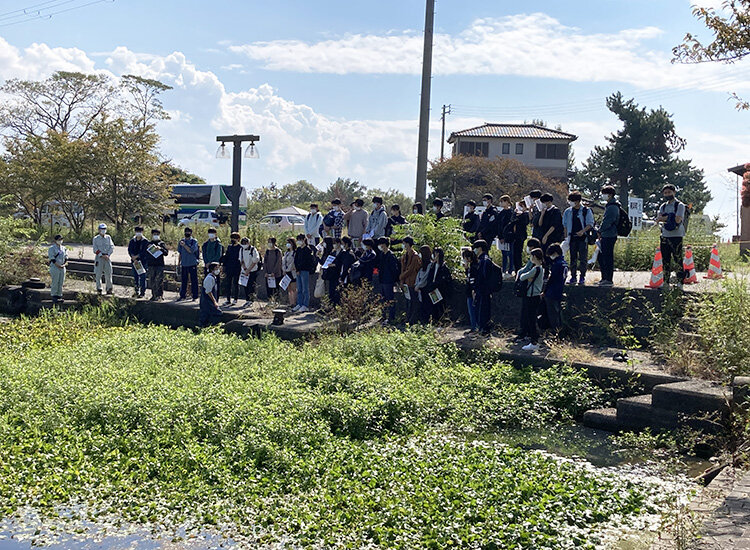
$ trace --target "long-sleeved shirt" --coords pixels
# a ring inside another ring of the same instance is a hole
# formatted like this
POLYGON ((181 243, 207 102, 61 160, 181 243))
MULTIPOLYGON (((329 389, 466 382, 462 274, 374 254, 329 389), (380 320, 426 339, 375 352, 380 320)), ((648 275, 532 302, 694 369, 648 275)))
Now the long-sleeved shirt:
POLYGON ((305 218, 304 229, 306 235, 310 235, 314 238, 320 238, 320 228, 323 223, 323 216, 318 212, 313 213, 309 213, 305 218))
POLYGON ((273 249, 265 251, 264 260, 264 267, 266 275, 272 275, 277 279, 281 277, 283 273, 283 268, 282 264, 283 260, 281 250, 275 247, 273 249))
POLYGON ((241 247, 239 254, 240 261, 243 272, 247 273, 256 272, 259 268, 260 256, 257 250, 254 246, 250 245, 247 248, 241 247))
POLYGON ((295 268, 298 273, 302 271, 311 272, 315 271, 317 263, 314 247, 307 245, 309 246, 302 246, 297 248, 295 252, 294 261, 295 268))
POLYGON ((563 214, 563 226, 567 235, 571 235, 573 228, 574 214, 576 214, 581 225, 581 229, 584 229, 589 226, 594 227, 594 217, 591 209, 581 205, 577 210, 572 207, 566 209, 563 214))
POLYGON ((282 261, 282 269, 284 273, 289 275, 291 279, 296 279, 297 272, 296 272, 294 259, 295 255, 294 251, 289 250, 284 253, 282 261))
POLYGON ((99 234, 93 238, 92 244, 94 253, 97 260, 103 255, 111 256, 114 252, 115 248, 111 236, 108 234, 103 235, 99 234))
POLYGON ((344 218, 347 225, 347 229, 349 237, 360 239, 366 231, 368 220, 368 215, 366 211, 360 208, 356 209, 353 209, 346 213, 345 218, 344 218))
POLYGON ((227 274, 236 275, 240 273, 241 269, 240 255, 241 245, 234 243, 227 247, 221 261, 227 274))
POLYGON ((614 198, 607 203, 603 219, 599 231, 603 238, 615 238, 618 236, 617 231, 617 226, 619 221, 620 209, 619 203, 614 198))
POLYGON ((480 219, 479 215, 472 211, 473 212, 468 212, 464 218, 463 229, 465 232, 472 235, 477 233, 479 229, 480 219))
POLYGON ((568 266, 562 255, 553 261, 550 266, 550 274, 545 291, 545 298, 546 298, 558 301, 562 301, 566 275, 568 270, 568 266))
POLYGON ((153 267, 164 266, 165 264, 164 258, 168 255, 168 250, 166 245, 162 240, 155 241, 152 239, 147 246, 147 252, 144 254, 143 263, 148 265, 149 267, 153 267), (153 256, 148 250, 151 245, 153 245, 162 252, 158 257, 153 256))
POLYGON ((205 266, 213 262, 220 262, 224 252, 224 247, 220 240, 217 238, 215 239, 206 241, 202 246, 202 253, 205 266))
POLYGON ((376 239, 385 236, 385 231, 388 221, 388 217, 384 207, 382 206, 373 211, 370 215, 369 218, 365 233, 372 235, 372 239, 376 239))
POLYGON ((542 213, 541 223, 542 235, 542 239, 548 234, 545 244, 560 243, 563 239, 563 228, 562 215, 559 209, 553 205, 542 213))
POLYGON ((379 283, 391 285, 399 281, 400 268, 400 264, 393 253, 389 250, 385 253, 380 255, 378 263, 379 277, 379 283))
POLYGON ((340 281, 344 283, 348 282, 349 272, 356 259, 353 253, 349 250, 344 249, 337 255, 333 265, 328 269, 333 269, 335 268, 340 281))
POLYGON ((148 246, 148 242, 144 237, 139 239, 135 237, 129 241, 128 248, 128 253, 131 257, 139 260, 143 260, 144 254, 148 246))
POLYGON ((530 263, 519 271, 518 278, 523 281, 527 281, 526 297, 532 297, 541 295, 543 289, 544 277, 543 268, 530 263))
POLYGON ((193 267, 198 265, 200 254, 200 249, 198 241, 195 238, 191 237, 189 238, 185 238, 181 240, 178 247, 178 251, 180 259, 180 265, 183 267, 193 267))
POLYGON ((478 259, 474 289, 477 294, 483 296, 489 296, 491 293, 491 287, 492 285, 490 280, 492 273, 492 261, 487 253, 482 253, 478 259))
POLYGON ((498 229, 497 233, 499 238, 504 240, 505 236, 504 238, 506 228, 510 223, 513 215, 513 211, 509 208, 505 208, 498 213, 498 229))
POLYGON ((496 209, 492 204, 482 213, 479 226, 479 233, 481 233, 481 238, 491 245, 497 235, 497 217, 498 213, 496 209))
POLYGON ((399 279, 401 284, 405 284, 408 286, 413 288, 416 282, 416 278, 418 273, 421 268, 421 259, 417 253, 412 249, 411 249, 404 252, 401 258, 401 273, 399 279))
POLYGON ((66 246, 58 246, 56 242, 49 247, 48 252, 48 258, 51 266, 55 265, 58 268, 63 268, 68 260, 67 251, 66 246))

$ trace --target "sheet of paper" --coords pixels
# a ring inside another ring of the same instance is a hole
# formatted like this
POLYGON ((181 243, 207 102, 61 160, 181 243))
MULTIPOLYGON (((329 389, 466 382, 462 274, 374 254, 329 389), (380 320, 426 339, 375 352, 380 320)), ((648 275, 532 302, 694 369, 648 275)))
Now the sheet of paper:
POLYGON ((279 286, 281 289, 286 291, 290 284, 292 282, 290 277, 286 274, 281 280, 279 283, 279 286))
POLYGON ((138 275, 142 275, 146 273, 146 271, 142 264, 141 260, 136 260, 133 262, 133 266, 135 270, 138 275))
POLYGON ((249 276, 245 274, 241 274, 239 278, 239 286, 247 287, 249 280, 249 276))
POLYGON ((411 300, 411 297, 408 285, 405 284, 401 286, 404 294, 404 296, 407 300, 411 300))
POLYGON ((322 266, 322 269, 326 269, 332 265, 335 260, 335 256, 331 255, 329 255, 322 266))
POLYGON ((523 199, 526 205, 526 207, 530 209, 534 203, 534 201, 529 195, 525 195, 523 199))
POLYGON ((147 249, 147 250, 155 259, 163 255, 162 251, 158 246, 154 244, 150 244, 147 249))
POLYGON ((537 209, 541 211, 544 210, 544 204, 542 203, 540 199, 536 199, 534 203, 536 205, 537 209))
POLYGON ((443 296, 442 295, 438 289, 436 289, 429 293, 429 295, 430 299, 432 303, 432 304, 436 304, 443 300, 443 296))
POLYGON ((267 284, 268 288, 276 288, 277 286, 276 280, 275 276, 271 276, 267 278, 267 284))

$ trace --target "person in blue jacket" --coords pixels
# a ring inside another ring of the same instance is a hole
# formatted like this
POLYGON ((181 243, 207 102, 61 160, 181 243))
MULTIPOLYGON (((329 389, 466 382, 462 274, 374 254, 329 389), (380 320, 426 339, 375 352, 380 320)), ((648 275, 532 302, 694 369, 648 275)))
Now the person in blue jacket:
POLYGON ((555 243, 549 246, 547 250, 548 257, 550 258, 550 274, 544 291, 542 295, 545 306, 550 329, 554 331, 559 330, 562 325, 562 320, 561 315, 564 285, 568 270, 568 265, 564 259, 562 249, 559 244, 555 243))
POLYGON ((400 263, 393 253, 390 249, 390 238, 386 237, 382 237, 377 240, 380 253, 378 260, 379 287, 378 289, 384 302, 389 305, 387 307, 388 316, 387 321, 391 323, 395 320, 395 303, 394 286, 399 282, 400 268, 400 263))
POLYGON ((199 298, 198 289, 197 268, 200 257, 200 249, 198 241, 192 237, 192 229, 185 227, 184 234, 184 239, 180 240, 178 247, 179 259, 181 267, 181 285, 177 302, 186 298, 188 279, 190 279, 192 300, 194 301, 199 298))
POLYGON ((606 201, 605 213, 601 224, 599 230, 601 249, 599 256, 599 262, 601 273, 601 280, 597 285, 608 287, 613 286, 614 261, 614 250, 618 235, 617 229, 620 213, 620 206, 615 197, 616 192, 613 186, 609 185, 601 188, 601 195, 606 201))

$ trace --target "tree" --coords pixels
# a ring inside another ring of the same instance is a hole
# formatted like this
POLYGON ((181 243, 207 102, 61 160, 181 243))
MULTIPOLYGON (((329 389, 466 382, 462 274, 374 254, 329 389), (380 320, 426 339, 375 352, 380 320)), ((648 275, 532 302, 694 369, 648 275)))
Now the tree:
POLYGON ((597 195, 602 186, 611 184, 618 188, 621 200, 625 201, 631 192, 636 196, 644 199, 644 210, 653 213, 659 205, 662 186, 668 182, 676 185, 683 195, 692 197, 695 210, 700 211, 712 199, 704 180, 702 171, 693 167, 689 161, 680 159, 675 155, 685 147, 685 141, 676 132, 675 126, 670 114, 662 108, 649 111, 640 107, 632 100, 625 101, 619 92, 607 98, 607 106, 623 123, 623 128, 607 138, 608 145, 595 147, 588 159, 574 177, 572 185, 592 195, 597 195))
POLYGON ((74 72, 58 71, 44 81, 27 81, 15 79, 10 80, 0 87, 0 91, 10 97, 0 105, 0 126, 6 133, 16 137, 43 136, 48 130, 68 135, 72 140, 85 137, 96 121, 103 118, 117 92, 108 77, 101 75, 90 75, 74 72))
POLYGON ((194 185, 206 185, 207 183, 205 179, 193 173, 187 171, 180 167, 169 162, 164 162, 162 171, 163 177, 168 179, 173 183, 182 183, 194 185))
POLYGON ((170 119, 170 115, 163 107, 159 95, 173 88, 157 80, 144 78, 134 75, 124 75, 121 80, 121 88, 126 97, 125 104, 129 110, 135 124, 145 127, 156 121, 170 119))
POLYGON ((151 126, 129 125, 122 119, 96 123, 93 128, 94 132, 89 143, 91 169, 86 179, 89 205, 93 211, 113 223, 118 231, 137 216, 144 219, 160 217, 169 206, 169 179, 164 177, 163 166, 158 157, 156 148, 159 138, 151 126))
POLYGON ((357 198, 362 198, 366 201, 367 188, 358 181, 347 178, 345 179, 339 177, 335 182, 332 182, 323 194, 322 201, 328 202, 338 197, 346 207, 357 198))
POLYGON ((568 190, 564 184, 548 179, 538 172, 513 159, 492 159, 475 156, 458 155, 446 160, 433 162, 427 176, 433 191, 430 197, 453 198, 453 213, 461 213, 463 206, 470 198, 478 202, 483 194, 490 193, 498 200, 500 196, 507 194, 515 201, 520 201, 522 197, 532 190, 539 189, 550 192, 558 205, 563 205, 568 190))
MULTIPOLYGON (((750 54, 750 0, 730 0, 722 3, 721 8, 718 12, 715 8, 695 6, 692 13, 713 33, 713 41, 706 44, 690 33, 686 34, 683 43, 673 48, 673 62, 688 63, 700 63, 709 62, 732 63, 740 60, 750 54)), ((737 108, 746 109, 750 108, 750 103, 739 98, 736 93, 731 94, 737 101, 737 108)))
POLYGON ((293 183, 285 185, 278 191, 278 199, 291 205, 304 206, 306 209, 310 203, 323 200, 323 192, 312 184, 306 180, 303 179, 293 183))

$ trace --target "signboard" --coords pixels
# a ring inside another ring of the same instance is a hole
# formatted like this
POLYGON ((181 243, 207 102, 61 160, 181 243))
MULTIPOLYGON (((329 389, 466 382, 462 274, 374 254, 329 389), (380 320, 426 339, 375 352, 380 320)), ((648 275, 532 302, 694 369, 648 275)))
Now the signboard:
POLYGON ((628 209, 629 217, 633 225, 634 230, 642 230, 643 210, 643 199, 631 197, 628 201, 628 209))

